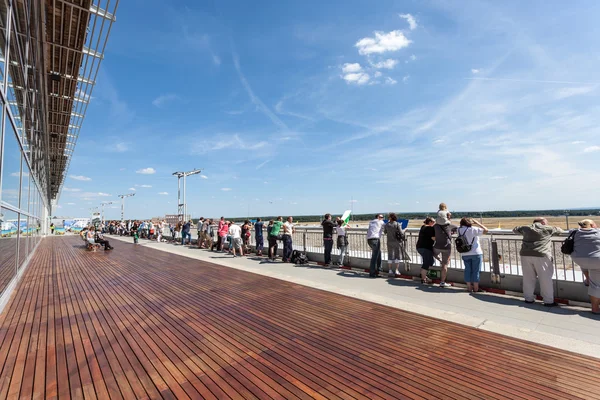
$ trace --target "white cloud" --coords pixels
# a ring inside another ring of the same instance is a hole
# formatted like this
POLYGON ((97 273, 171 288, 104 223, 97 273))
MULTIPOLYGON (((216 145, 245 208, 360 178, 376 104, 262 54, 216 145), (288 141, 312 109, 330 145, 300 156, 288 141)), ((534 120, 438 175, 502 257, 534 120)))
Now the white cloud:
POLYGON ((204 179, 208 179, 209 178, 205 175, 200 175, 200 178, 204 179))
POLYGON ((214 64, 218 66, 219 65, 221 64, 221 59, 217 55, 213 55, 212 57, 213 61, 214 64))
MULTIPOLYGON (((20 177, 20 173, 18 172, 15 172, 11 173, 12 178, 13 177, 18 177, 16 178, 20 177)), ((29 177, 29 174, 26 172, 24 172, 23 175, 25 177, 29 177)))
POLYGON ((352 73, 356 73, 362 71, 362 68, 360 64, 358 63, 345 63, 342 67, 342 72, 345 74, 352 73))
POLYGON ((136 185, 143 188, 152 188, 152 185, 142 184, 144 185, 136 185))
POLYGON ((409 57, 410 61, 415 61, 417 57, 413 54, 409 57))
POLYGON ((500 180, 505 179, 508 177, 504 176, 493 176, 489 179, 494 180, 500 180))
POLYGON ((404 19, 408 22, 410 30, 415 30, 418 26, 418 25, 415 18, 410 14, 406 13, 408 14, 399 14, 399 17, 404 19))
POLYGON ((474 74, 478 74, 480 71, 480 69, 471 69, 471 73, 474 74))
POLYGON ((137 190, 136 189, 132 187, 131 187, 127 190, 133 191, 137 190))
POLYGON ((80 181, 91 181, 92 179, 88 177, 84 176, 72 175, 68 176, 72 179, 80 181))
POLYGON ((385 82, 386 84, 390 85, 394 85, 398 82, 392 78, 388 77, 386 77, 385 82))
POLYGON ((403 83, 407 83, 410 78, 410 76, 408 75, 404 76, 402 79, 403 83))
POLYGON ((571 144, 575 145, 579 144, 583 144, 586 142, 584 141, 578 141, 580 140, 571 142, 571 144))
POLYGON ((127 168, 121 168, 118 170, 123 171, 127 170, 125 169, 127 168))
POLYGON ((110 197, 111 195, 106 193, 100 192, 99 191, 98 196, 106 197, 110 197))
POLYGON ((80 192, 81 190, 82 189, 76 188, 63 187, 63 191, 68 192, 80 192))
POLYGON ((222 191, 230 191, 233 189, 229 188, 221 188, 222 191))
POLYGON ((160 192, 157 194, 162 195, 168 195, 168 192, 160 192))
POLYGON ((117 143, 112 147, 113 151, 120 152, 126 152, 128 149, 128 147, 126 143, 120 142, 118 143, 117 143))
POLYGON ((359 54, 363 55, 376 54, 381 54, 381 53, 397 51, 410 45, 411 41, 405 37, 403 33, 397 29, 388 33, 380 32, 374 32, 375 37, 368 37, 360 39, 355 45, 359 50, 359 54))
POLYGON ((70 206, 75 205, 77 204, 74 203, 67 203, 67 205, 72 205, 70 206))
POLYGON ((595 90, 597 88, 594 86, 586 86, 584 87, 577 87, 563 88, 557 91, 554 98, 558 100, 574 96, 587 94, 595 90))
POLYGON ((378 69, 392 69, 398 64, 398 60, 392 59, 386 59, 386 60, 373 64, 374 67, 378 69))
POLYGON ((149 168, 144 168, 136 171, 136 173, 141 174, 155 174, 156 172, 154 168, 148 167, 149 168))
POLYGON ((437 139, 432 142, 434 144, 441 144, 445 142, 445 140, 440 138, 441 139, 437 139))
POLYGON ((235 134, 233 135, 221 135, 219 140, 215 142, 215 140, 204 140, 195 144, 193 147, 193 152, 203 154, 211 151, 215 151, 227 149, 244 150, 257 150, 266 147, 269 143, 266 141, 261 141, 253 143, 247 142, 241 138, 239 134, 235 134))
POLYGON ((256 166, 256 170, 258 170, 265 166, 265 165, 271 161, 270 159, 268 160, 267 160, 263 162, 256 166))
POLYGON ((379 71, 375 71, 374 76, 376 78, 383 76, 381 75, 383 74, 379 71))
POLYGON ((600 151, 600 146, 591 146, 589 147, 588 147, 583 150, 585 153, 596 152, 600 151))
POLYGON ((178 99, 179 98, 177 95, 171 94, 165 94, 167 95, 162 95, 153 100, 152 103, 155 106, 160 108, 161 107, 167 103, 178 99))
POLYGON ((351 73, 343 76, 343 79, 349 84, 353 84, 362 85, 367 83, 370 79, 370 78, 369 74, 365 73, 351 73))

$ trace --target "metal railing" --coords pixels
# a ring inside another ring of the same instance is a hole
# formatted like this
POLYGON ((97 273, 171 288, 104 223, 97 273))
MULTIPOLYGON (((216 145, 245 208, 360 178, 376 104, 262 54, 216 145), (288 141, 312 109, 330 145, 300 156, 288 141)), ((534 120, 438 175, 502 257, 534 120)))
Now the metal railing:
MULTIPOLYGON (((519 252, 522 240, 520 236, 514 234, 510 231, 492 231, 480 238, 480 246, 483 251, 483 261, 482 272, 494 272, 493 254, 497 256, 496 272, 502 276, 507 275, 521 276, 522 272, 519 252)), ((555 266, 554 279, 562 281, 577 282, 583 282, 583 275, 579 267, 573 263, 571 257, 562 253, 560 249, 564 237, 552 237, 552 252, 555 266)), ((297 227, 292 239, 294 248, 308 253, 324 253, 322 228, 318 227, 297 227)), ((351 266, 353 259, 370 259, 371 251, 366 238, 367 228, 352 228, 347 231, 348 242, 347 255, 351 266)), ((419 229, 409 228, 406 232, 407 240, 406 249, 411 258, 411 264, 422 264, 422 259, 416 250, 419 229)), ((453 245, 449 268, 463 271, 464 267, 460 253, 456 252, 453 245)), ((384 234, 381 241, 382 259, 387 262, 387 241, 384 234)), ((340 252, 335 245, 337 236, 333 233, 334 248, 331 254, 336 255, 340 252)), ((255 243, 253 230, 251 240, 251 245, 255 243)), ((266 247, 266 231, 263 235, 266 247)))

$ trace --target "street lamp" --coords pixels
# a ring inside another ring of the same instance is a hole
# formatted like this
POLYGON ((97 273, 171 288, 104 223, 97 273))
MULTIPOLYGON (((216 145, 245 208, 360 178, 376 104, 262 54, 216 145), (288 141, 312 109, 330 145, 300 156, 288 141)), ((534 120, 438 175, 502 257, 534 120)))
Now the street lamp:
POLYGON ((186 172, 175 172, 171 175, 178 177, 178 216, 179 220, 183 221, 187 216, 186 191, 186 177, 189 176, 201 173, 201 170, 196 169, 186 172), (181 196, 181 186, 180 182, 182 177, 183 179, 183 199, 181 196))
POLYGON ((122 201, 121 212, 121 222, 124 222, 124 200, 126 197, 130 197, 135 196, 135 193, 130 193, 128 194, 118 195, 119 199, 120 197, 122 201))
POLYGON ((111 201, 109 202, 102 202, 101 205, 101 222, 103 223, 105 222, 104 217, 104 206, 107 205, 109 205, 115 203, 111 201))

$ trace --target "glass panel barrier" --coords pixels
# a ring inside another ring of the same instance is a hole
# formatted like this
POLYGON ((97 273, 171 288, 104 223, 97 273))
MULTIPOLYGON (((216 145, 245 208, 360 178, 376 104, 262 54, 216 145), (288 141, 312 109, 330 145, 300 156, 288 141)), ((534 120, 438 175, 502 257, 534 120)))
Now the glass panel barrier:
POLYGON ((18 214, 5 208, 0 208, 0 221, 1 227, 0 246, 0 292, 1 294, 15 275, 16 271, 16 259, 18 231, 17 226, 18 214))
POLYGON ((28 229, 27 218, 25 215, 20 215, 18 226, 19 232, 18 243, 19 241, 18 258, 18 267, 21 268, 24 263, 26 259, 28 254, 27 243, 27 237, 26 237, 28 229))
POLYGON ((6 125, 4 148, 4 158, 2 168, 1 170, 3 175, 2 184, 2 200, 16 207, 19 207, 19 198, 21 162, 21 150, 14 131, 7 120, 6 125))

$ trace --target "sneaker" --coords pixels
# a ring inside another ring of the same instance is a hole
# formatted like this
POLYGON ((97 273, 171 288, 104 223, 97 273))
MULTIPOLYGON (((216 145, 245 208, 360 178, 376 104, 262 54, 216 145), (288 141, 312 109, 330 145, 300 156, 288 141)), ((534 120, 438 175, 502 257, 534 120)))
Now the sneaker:
POLYGON ((393 271, 389 271, 388 273, 388 277, 395 277, 395 273, 393 271))
POLYGON ((440 285, 440 287, 444 288, 447 287, 451 287, 451 285, 450 284, 445 282, 441 282, 440 285))
POLYGON ((535 300, 525 300, 524 302, 527 304, 534 304, 535 302, 535 300))

